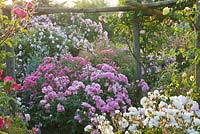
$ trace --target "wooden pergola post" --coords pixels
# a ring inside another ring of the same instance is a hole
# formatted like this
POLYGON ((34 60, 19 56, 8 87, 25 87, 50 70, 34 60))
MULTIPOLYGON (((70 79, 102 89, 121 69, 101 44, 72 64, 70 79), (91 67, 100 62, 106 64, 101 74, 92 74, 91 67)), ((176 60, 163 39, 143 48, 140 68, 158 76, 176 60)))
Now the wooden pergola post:
POLYGON ((140 39, 139 34, 139 22, 140 24, 139 20, 139 16, 138 18, 137 13, 135 13, 133 17, 133 44, 135 56, 137 59, 135 61, 135 78, 136 80, 140 80, 141 78, 141 63, 139 62, 141 57, 140 52, 140 41, 139 37, 140 39))
MULTIPOLYGON (((200 9, 200 1, 198 0, 197 0, 196 4, 197 8, 197 13, 198 11, 196 18, 196 30, 197 34, 196 47, 198 49, 200 49, 200 13, 199 15, 200 9)), ((195 70, 196 82, 196 86, 199 87, 200 87, 200 62, 195 65, 195 70)))
MULTIPOLYGON (((6 44, 5 45, 5 51, 11 53, 12 53, 12 57, 6 56, 6 74, 7 76, 11 76, 15 79, 16 79, 15 70, 15 57, 14 46, 10 47, 6 44)), ((6 15, 9 19, 13 19, 11 17, 11 10, 9 10, 5 8, 2 10, 4 15, 6 15)))

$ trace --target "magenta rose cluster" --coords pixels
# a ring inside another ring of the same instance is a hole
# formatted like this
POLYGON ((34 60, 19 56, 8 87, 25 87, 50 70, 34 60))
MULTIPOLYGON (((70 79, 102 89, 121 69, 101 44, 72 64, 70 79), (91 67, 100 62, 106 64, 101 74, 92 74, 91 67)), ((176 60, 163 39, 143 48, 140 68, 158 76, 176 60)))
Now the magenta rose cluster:
MULTIPOLYGON (((29 101, 29 106, 39 105, 43 107, 43 110, 54 111, 56 110, 58 114, 59 113, 67 112, 66 110, 68 105, 66 105, 70 98, 77 99, 81 100, 79 106, 75 111, 78 111, 72 116, 81 123, 82 119, 81 116, 86 116, 87 118, 91 118, 95 116, 95 113, 106 113, 111 116, 114 115, 115 110, 124 110, 131 105, 131 101, 128 96, 128 92, 127 89, 129 86, 128 80, 126 76, 120 73, 113 67, 105 63, 94 65, 87 60, 81 57, 74 57, 70 55, 65 55, 59 60, 49 57, 44 59, 42 64, 37 68, 37 70, 30 75, 25 78, 23 88, 23 92, 31 92, 29 101), (75 98, 72 96, 79 96, 75 98)), ((71 100, 75 102, 75 100, 71 100)))

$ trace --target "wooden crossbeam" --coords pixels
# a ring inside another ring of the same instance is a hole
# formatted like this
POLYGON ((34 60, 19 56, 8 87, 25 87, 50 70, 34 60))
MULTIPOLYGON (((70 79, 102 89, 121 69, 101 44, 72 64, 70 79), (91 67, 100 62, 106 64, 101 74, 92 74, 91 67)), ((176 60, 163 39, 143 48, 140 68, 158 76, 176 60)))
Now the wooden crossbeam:
POLYGON ((166 1, 155 2, 149 3, 143 3, 142 5, 145 7, 150 7, 148 8, 152 7, 150 8, 164 7, 176 4, 178 0, 168 0, 166 1))
POLYGON ((63 8, 59 7, 42 7, 36 8, 35 13, 35 14, 39 14, 39 15, 43 14, 47 14, 60 13, 64 12, 79 13, 91 13, 106 12, 110 12, 125 11, 131 11, 136 10, 136 8, 127 6, 123 6, 119 7, 109 7, 93 8, 69 8, 61 7, 63 8))
MULTIPOLYGON (((126 11, 133 11, 137 9, 135 7, 125 6, 118 6, 116 7, 107 7, 91 8, 75 8, 59 7, 38 7, 35 9, 35 13, 33 14, 39 15, 46 14, 61 13, 65 12, 78 13, 92 13, 105 12, 109 12, 126 11)), ((6 6, 5 10, 10 10, 12 9, 11 6, 6 6)))
POLYGON ((128 5, 134 8, 139 9, 140 9, 144 12, 148 13, 152 15, 162 16, 162 12, 156 9, 153 9, 148 7, 142 6, 144 5, 133 0, 127 0, 126 3, 126 5, 128 5))

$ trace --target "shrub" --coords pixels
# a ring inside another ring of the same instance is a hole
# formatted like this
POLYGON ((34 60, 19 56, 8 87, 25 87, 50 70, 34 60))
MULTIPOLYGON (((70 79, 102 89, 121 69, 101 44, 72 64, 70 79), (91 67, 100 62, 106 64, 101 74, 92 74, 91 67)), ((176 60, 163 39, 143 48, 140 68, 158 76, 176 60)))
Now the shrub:
POLYGON ((25 122, 25 118, 21 112, 18 104, 16 98, 16 92, 21 89, 21 85, 16 83, 12 77, 8 76, 7 76, 3 78, 2 75, 2 70, 0 70, 0 105, 0 133, 11 134, 22 134, 26 133, 27 134, 31 134, 32 132, 27 129, 27 122, 25 122))
POLYGON ((122 110, 129 106, 131 102, 129 98, 127 89, 129 85, 128 80, 126 76, 117 72, 113 67, 107 64, 97 64, 96 66, 92 66, 90 62, 85 59, 81 57, 74 57, 70 55, 64 55, 59 61, 53 58, 45 58, 42 63, 35 72, 25 78, 24 82, 22 96, 23 94, 23 102, 26 107, 26 112, 30 113, 31 117, 31 126, 37 123, 41 125, 42 133, 58 133, 62 133, 66 131, 66 130, 70 133, 82 133, 84 124, 90 119, 95 116, 95 113, 106 113, 111 116, 113 115, 115 110, 122 110), (78 125, 78 122, 83 125, 78 125), (77 121, 73 120, 76 119, 77 121))
POLYGON ((178 132, 179 133, 198 134, 200 131, 200 115, 199 104, 195 101, 190 100, 189 98, 181 95, 179 96, 173 96, 169 98, 165 96, 160 94, 158 90, 155 90, 153 93, 149 92, 147 97, 143 97, 140 102, 142 106, 138 108, 134 107, 129 107, 127 112, 121 112, 118 110, 115 111, 115 115, 112 117, 112 121, 108 119, 106 119, 105 115, 96 115, 96 117, 91 119, 91 124, 85 127, 85 131, 93 133, 95 132, 100 133, 111 134, 114 132, 129 134, 143 134, 141 133, 147 134, 152 133, 163 134, 172 133, 174 134, 178 132), (94 123, 96 125, 90 125, 94 123))
POLYGON ((42 62, 42 60, 45 56, 49 56, 59 58, 61 53, 62 54, 68 53, 67 36, 65 32, 60 26, 53 24, 49 17, 45 15, 41 16, 38 16, 34 17, 30 20, 30 24, 28 26, 28 33, 19 34, 15 36, 15 40, 18 40, 17 46, 18 46, 15 51, 17 59, 16 60, 17 64, 16 65, 17 74, 16 74, 20 81, 28 74, 29 74, 36 69, 38 65, 42 62), (31 64, 34 63, 36 64, 31 64))
POLYGON ((36 67, 41 63, 44 57, 54 57, 58 59, 64 54, 69 53, 74 56, 78 55, 80 50, 87 51, 94 54, 94 45, 107 45, 109 41, 107 33, 103 28, 101 23, 95 22, 89 19, 85 19, 80 16, 72 16, 69 23, 64 27, 57 24, 52 21, 54 17, 54 19, 59 16, 55 15, 43 15, 37 16, 32 18, 28 27, 28 33, 15 36, 15 40, 18 40, 18 46, 15 51, 17 58, 17 64, 16 69, 18 80, 22 81, 23 78, 32 71, 35 71, 36 67), (36 63, 33 65, 32 63, 36 63))

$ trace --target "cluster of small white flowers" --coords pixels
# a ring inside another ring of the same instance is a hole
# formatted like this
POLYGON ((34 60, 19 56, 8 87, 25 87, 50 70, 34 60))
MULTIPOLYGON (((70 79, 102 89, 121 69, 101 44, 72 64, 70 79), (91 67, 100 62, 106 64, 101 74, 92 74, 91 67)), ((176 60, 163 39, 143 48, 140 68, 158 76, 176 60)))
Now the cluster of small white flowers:
POLYGON ((199 108, 199 104, 195 101, 190 100, 189 98, 181 95, 179 96, 173 96, 168 99, 166 96, 160 94, 156 89, 153 93, 148 93, 148 97, 143 97, 141 100, 141 105, 142 105, 145 112, 144 113, 145 120, 143 122, 144 125, 150 127, 148 128, 156 127, 163 128, 161 127, 168 128, 172 127, 184 129, 186 132, 187 130, 188 129, 193 129, 196 127, 200 127, 200 125, 196 122, 200 122, 199 108))
POLYGON ((41 16, 33 17, 31 20, 30 26, 29 27, 29 31, 30 31, 35 34, 31 35, 35 38, 30 38, 27 40, 31 43, 31 47, 35 48, 37 50, 39 49, 43 54, 44 52, 46 56, 49 56, 49 51, 47 51, 49 47, 55 47, 55 50, 56 48, 58 52, 57 55, 59 55, 61 53, 65 54, 64 53, 68 52, 67 41, 68 38, 66 33, 62 28, 62 27, 51 21, 50 17, 47 16, 47 15, 43 15, 41 16))
MULTIPOLYGON (((173 130, 178 130, 184 133, 189 134, 198 134, 200 130, 200 115, 199 104, 195 101, 190 100, 189 97, 181 96, 183 95, 177 96, 173 96, 169 98, 163 95, 161 95, 159 91, 156 90, 152 93, 149 92, 147 97, 143 97, 140 102, 142 106, 142 108, 130 107, 129 106, 128 111, 123 113, 118 110, 115 111, 115 115, 112 118, 113 127, 115 132, 121 131, 125 133, 126 134, 134 133, 135 134, 139 134, 147 128, 148 129, 158 128, 163 131, 167 132, 171 132, 173 128, 173 130)), ((105 122, 100 122, 103 123, 105 122)), ((105 124, 100 124, 103 125, 105 124)))
POLYGON ((93 21, 90 19, 85 19, 81 16, 78 14, 75 16, 73 16, 71 17, 72 25, 70 25, 67 27, 68 33, 70 33, 68 37, 69 41, 74 42, 74 44, 73 44, 76 48, 80 48, 81 47, 85 50, 89 51, 93 53, 94 49, 94 46, 99 45, 108 45, 109 42, 108 35, 107 31, 104 30, 101 22, 96 23, 98 22, 93 21), (97 36, 94 36, 95 35, 97 36))
POLYGON ((66 32, 59 26, 53 23, 50 18, 46 15, 42 15, 40 16, 36 16, 31 18, 30 23, 27 28, 28 32, 29 30, 28 36, 27 34, 23 34, 18 37, 18 41, 19 45, 17 50, 16 48, 16 53, 17 61, 16 59, 17 64, 16 71, 17 77, 23 79, 26 74, 27 68, 30 61, 35 60, 30 58, 35 57, 39 58, 38 57, 42 58, 47 56, 47 57, 51 56, 52 57, 58 58, 61 54, 65 54, 68 53, 67 39, 68 39, 66 32))
POLYGON ((95 126, 93 125, 87 125, 84 129, 84 131, 93 133, 95 132, 99 134, 114 134, 113 129, 113 125, 112 127, 110 121, 107 120, 105 116, 106 116, 105 114, 101 115, 96 114, 94 118, 91 118, 91 122, 94 124, 95 124, 95 126))

